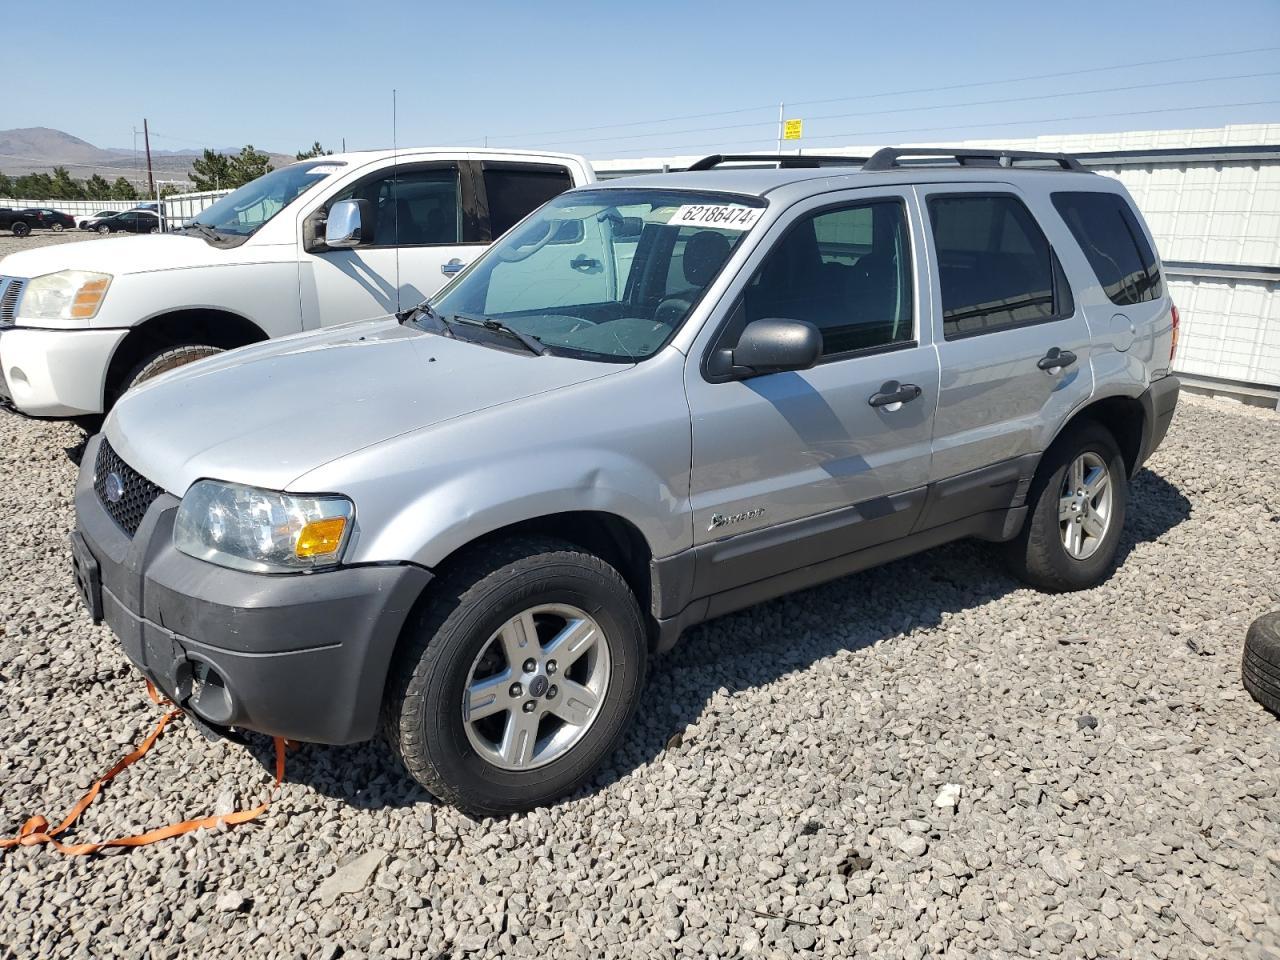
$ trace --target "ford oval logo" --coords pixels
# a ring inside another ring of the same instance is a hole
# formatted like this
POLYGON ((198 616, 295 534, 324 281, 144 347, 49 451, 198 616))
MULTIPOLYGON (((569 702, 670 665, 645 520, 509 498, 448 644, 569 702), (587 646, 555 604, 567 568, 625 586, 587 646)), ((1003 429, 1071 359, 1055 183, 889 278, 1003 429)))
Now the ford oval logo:
POLYGON ((104 482, 104 494, 107 501, 111 503, 117 503, 123 498, 124 492, 124 484, 119 474, 113 471, 108 474, 104 482))

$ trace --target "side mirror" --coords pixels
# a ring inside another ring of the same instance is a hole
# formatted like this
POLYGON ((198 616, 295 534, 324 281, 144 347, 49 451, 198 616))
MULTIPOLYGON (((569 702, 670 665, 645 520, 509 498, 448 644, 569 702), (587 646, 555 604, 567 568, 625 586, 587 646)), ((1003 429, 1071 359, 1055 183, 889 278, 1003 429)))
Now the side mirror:
POLYGON ((372 205, 367 199, 337 201, 329 209, 325 225, 325 245, 330 248, 339 249, 347 249, 370 243, 372 239, 373 222, 372 205))
POLYGON ((821 356, 823 345, 822 333, 814 324, 804 321, 776 318, 764 318, 748 324, 743 331, 735 348, 719 350, 713 360, 713 372, 719 375, 741 379, 777 372, 810 369, 821 356))

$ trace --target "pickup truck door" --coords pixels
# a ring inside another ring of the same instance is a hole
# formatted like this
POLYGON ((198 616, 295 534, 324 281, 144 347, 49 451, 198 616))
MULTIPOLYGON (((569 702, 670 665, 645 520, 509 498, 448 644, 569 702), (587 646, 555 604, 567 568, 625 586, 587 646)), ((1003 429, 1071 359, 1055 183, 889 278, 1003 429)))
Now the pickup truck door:
POLYGON ((704 596, 908 534, 924 502, 938 384, 938 363, 932 344, 932 307, 923 252, 922 224, 910 191, 888 188, 827 194, 798 204, 773 226, 726 295, 727 319, 718 332, 700 338, 686 368, 686 390, 691 410, 693 441, 691 484, 695 545, 700 547, 695 589, 704 596), (714 351, 733 346, 746 323, 770 317, 810 321, 824 333, 824 354, 817 365, 807 370, 717 381, 702 361, 714 351))
POLYGON ((326 201, 326 206, 344 199, 367 199, 373 211, 372 242, 353 249, 302 251, 300 255, 300 290, 305 327, 328 325, 385 315, 410 307, 431 295, 484 249, 477 223, 474 183, 465 161, 410 162, 384 167, 359 180, 326 201))

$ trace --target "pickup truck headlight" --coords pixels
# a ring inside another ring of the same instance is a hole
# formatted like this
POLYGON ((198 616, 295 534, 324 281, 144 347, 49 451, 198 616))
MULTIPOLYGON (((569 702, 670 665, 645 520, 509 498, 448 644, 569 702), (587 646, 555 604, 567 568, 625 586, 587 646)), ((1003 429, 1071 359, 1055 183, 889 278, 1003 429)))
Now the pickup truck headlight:
POLYGON ((22 320, 57 320, 90 319, 97 315, 112 280, 109 274, 78 270, 64 270, 34 278, 27 283, 16 311, 16 318, 22 320))
POLYGON ((354 512, 352 501, 340 496, 298 496, 231 483, 203 479, 192 485, 182 499, 174 525, 174 547, 188 555, 227 567, 253 572, 270 573, 294 572, 337 564, 350 533, 354 512))

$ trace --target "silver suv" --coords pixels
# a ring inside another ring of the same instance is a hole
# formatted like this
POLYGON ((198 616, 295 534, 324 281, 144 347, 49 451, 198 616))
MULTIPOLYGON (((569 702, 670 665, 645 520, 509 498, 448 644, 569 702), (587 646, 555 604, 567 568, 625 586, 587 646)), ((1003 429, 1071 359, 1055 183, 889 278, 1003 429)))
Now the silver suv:
POLYGON ((139 670, 205 723, 333 744, 366 740, 381 726, 411 774, 436 796, 482 815, 542 805, 581 786, 619 743, 641 696, 647 661, 695 623, 961 537, 1001 542, 1016 575, 1050 592, 1089 588, 1110 574, 1125 518, 1128 482, 1166 434, 1180 388, 1169 371, 1178 325, 1150 236, 1122 186, 1060 155, 884 150, 864 162, 775 158, 777 168, 734 169, 735 158, 709 157, 687 172, 594 184, 560 195, 526 218, 427 303, 401 315, 253 345, 164 375, 126 395, 86 450, 76 493, 75 574, 94 618, 106 620, 139 670))

